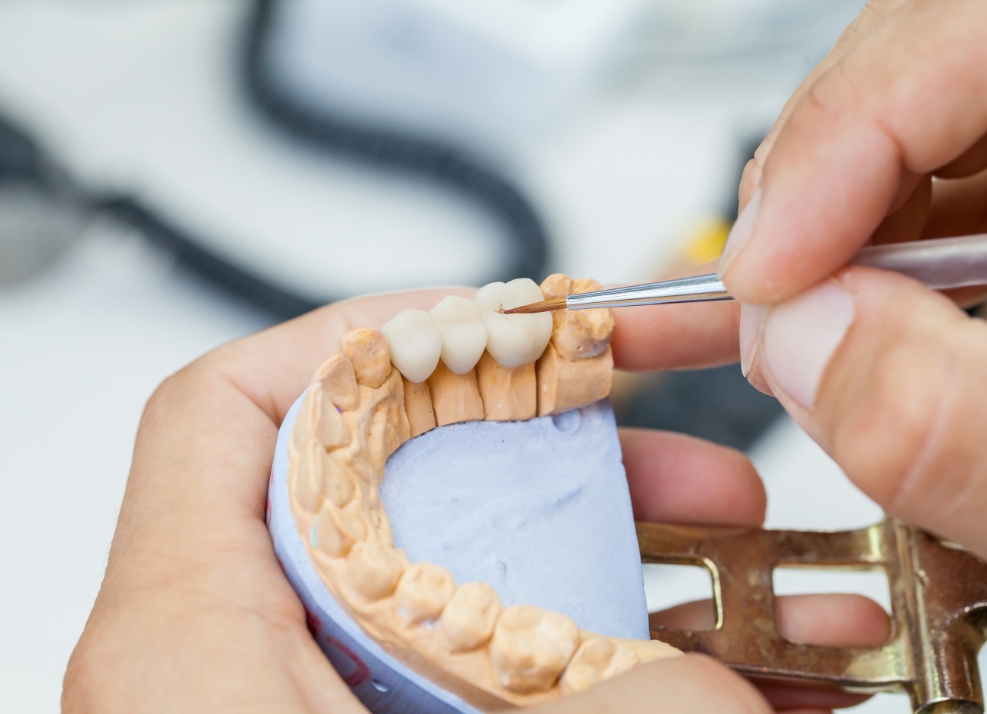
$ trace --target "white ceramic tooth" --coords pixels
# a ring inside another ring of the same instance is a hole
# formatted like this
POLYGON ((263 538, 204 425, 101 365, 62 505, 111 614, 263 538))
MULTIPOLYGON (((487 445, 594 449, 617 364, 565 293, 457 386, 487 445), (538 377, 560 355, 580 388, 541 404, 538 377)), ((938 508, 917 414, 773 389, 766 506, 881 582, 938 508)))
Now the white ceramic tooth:
POLYGON ((543 294, 538 285, 528 278, 519 278, 506 283, 492 283, 481 288, 474 298, 480 309, 488 332, 487 349, 497 362, 506 368, 514 368, 536 361, 545 349, 551 337, 553 320, 550 313, 519 315, 507 315, 500 313, 499 309, 508 309, 543 300, 543 294))
POLYGON ((441 358, 450 371, 461 375, 467 373, 475 367, 482 355, 487 344, 487 329, 479 305, 474 301, 458 296, 446 296, 431 310, 430 314, 441 336, 442 343, 441 358))
POLYGON ((392 363, 409 382, 418 383, 425 381, 433 372, 438 363, 442 348, 442 340, 440 334, 429 313, 420 310, 406 309, 396 315, 382 327, 381 331, 387 339, 392 363))

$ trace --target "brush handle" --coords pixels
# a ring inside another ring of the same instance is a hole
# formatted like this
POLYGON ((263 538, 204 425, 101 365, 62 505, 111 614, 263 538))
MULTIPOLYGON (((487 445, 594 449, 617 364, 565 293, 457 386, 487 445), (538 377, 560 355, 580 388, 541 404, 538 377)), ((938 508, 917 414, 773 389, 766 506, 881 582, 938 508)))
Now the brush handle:
MULTIPOLYGON (((918 280, 930 288, 937 290, 987 284, 987 233, 962 237, 927 240, 887 245, 866 247, 859 252, 851 262, 855 264, 897 272, 918 280)), ((733 300, 716 274, 705 275, 567 296, 566 309, 608 308, 691 302, 733 300)))
POLYGON ((861 250, 854 259, 852 263, 901 273, 918 280, 930 288, 937 290, 987 284, 987 233, 956 238, 937 239, 868 247, 861 250))
POLYGON ((566 309, 584 309, 598 307, 623 307, 692 302, 733 300, 716 274, 707 274, 682 279, 618 288, 568 296, 566 302, 566 309))

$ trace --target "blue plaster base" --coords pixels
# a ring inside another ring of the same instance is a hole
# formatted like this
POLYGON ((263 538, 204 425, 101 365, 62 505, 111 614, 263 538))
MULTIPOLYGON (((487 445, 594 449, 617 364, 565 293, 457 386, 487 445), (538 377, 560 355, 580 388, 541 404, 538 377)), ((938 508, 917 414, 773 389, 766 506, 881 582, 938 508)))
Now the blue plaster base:
POLYGON ((477 579, 494 587, 505 606, 526 602, 570 616, 581 628, 616 637, 649 639, 647 612, 639 552, 614 416, 607 400, 562 415, 521 422, 469 422, 435 429, 404 444, 389 460, 380 492, 393 528, 396 545, 405 550, 412 561, 430 561, 448 567, 459 584, 477 579))

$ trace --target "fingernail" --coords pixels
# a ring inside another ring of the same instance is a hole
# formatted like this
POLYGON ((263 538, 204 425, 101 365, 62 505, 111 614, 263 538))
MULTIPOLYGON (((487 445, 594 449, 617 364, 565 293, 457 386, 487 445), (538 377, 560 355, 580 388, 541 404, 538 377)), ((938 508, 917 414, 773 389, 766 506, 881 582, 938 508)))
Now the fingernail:
POLYGON ((739 327, 739 341, 742 373, 745 378, 748 374, 757 351, 757 339, 765 308, 761 306, 742 304, 741 309, 739 327))
POLYGON ((853 296, 835 280, 830 279, 793 298, 770 308, 765 316, 761 336, 761 362, 781 389, 804 408, 810 410, 814 409, 818 388, 826 368, 853 321, 855 313, 853 296))
POLYGON ((753 232, 761 200, 761 189, 759 188, 737 218, 729 234, 718 264, 718 274, 722 277, 732 261, 753 232))

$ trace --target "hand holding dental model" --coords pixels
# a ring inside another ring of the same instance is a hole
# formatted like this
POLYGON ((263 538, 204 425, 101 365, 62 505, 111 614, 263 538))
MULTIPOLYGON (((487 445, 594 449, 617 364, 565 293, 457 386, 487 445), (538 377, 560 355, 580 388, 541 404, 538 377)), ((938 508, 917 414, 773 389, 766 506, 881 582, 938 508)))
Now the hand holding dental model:
MULTIPOLYGON (((405 309, 450 311, 465 318, 439 320, 452 336, 448 360, 464 370, 477 350, 476 312, 444 291, 424 291, 342 302, 215 350, 167 380, 150 400, 139 432, 132 471, 102 590, 67 672, 64 704, 67 712, 211 711, 365 712, 314 642, 300 603, 276 559, 264 520, 267 488, 277 431, 292 403, 316 377, 339 387, 332 396, 352 424, 364 399, 401 374, 379 356, 378 328, 399 328, 409 317, 392 320, 405 309), (329 361, 341 346, 351 364, 358 389, 329 361)), ((752 466, 741 453, 678 435, 624 429, 620 442, 636 519, 757 526, 764 517, 765 494, 752 466)), ((689 655, 648 661, 619 676, 551 704, 555 711, 574 712, 601 706, 622 711, 650 711, 657 698, 678 712, 769 711, 760 693, 736 674, 705 658, 689 655)), ((616 366, 662 369, 736 360, 736 306, 677 306, 657 315, 633 309, 616 316, 610 346, 616 366)), ((872 646, 886 638, 889 622, 878 606, 854 596, 800 596, 779 601, 781 629, 792 639, 844 646, 872 646)), ((579 330, 565 321, 547 331, 569 355, 588 353, 585 364, 610 356, 610 349, 594 355, 607 321, 594 320, 579 330)), ((408 328, 394 342, 398 361, 411 357, 404 367, 422 379, 435 356, 434 334, 408 328)), ((771 688, 764 693, 780 707, 848 705, 859 697, 771 688)), ((531 325, 530 330, 504 331, 502 360, 520 359, 545 328, 531 325)), ((703 616, 688 608, 668 613, 665 620, 702 627, 703 616)), ((453 417, 470 402, 458 397, 448 403, 453 417)), ((468 380, 449 379, 459 393, 474 390, 468 380)), ((501 393, 524 391, 522 381, 503 383, 501 393)), ((410 435, 413 413, 427 421, 428 409, 406 410, 410 435)), ((470 644, 486 648, 485 632, 470 644)), ((423 384, 443 374, 438 364, 423 384)), ((469 594, 480 587, 454 583, 469 594)), ((329 440, 342 435, 329 429, 322 436, 329 440)), ((328 488, 324 499, 343 498, 328 488)), ((530 408, 528 399, 506 401, 530 408)), ((374 577, 357 579, 365 589, 374 577)))
MULTIPOLYGON (((892 513, 987 555, 987 491, 983 426, 987 421, 987 326, 968 318, 949 301, 900 276, 860 268, 840 269, 873 233, 873 241, 983 233, 987 185, 987 6, 979 0, 886 0, 871 3, 793 99, 745 175, 741 200, 745 207, 720 268, 725 283, 745 304, 740 333, 744 370, 755 384, 771 390, 860 486, 892 513)), ((63 703, 66 712, 208 711, 365 712, 319 650, 306 627, 304 612, 275 558, 264 519, 267 483, 278 427, 315 372, 354 327, 381 328, 403 309, 429 310, 440 336, 465 306, 436 307, 450 292, 427 291, 343 302, 215 350, 168 379, 151 398, 142 421, 128 486, 101 591, 66 675, 63 703)), ((675 435, 624 429, 620 441, 637 519, 758 526, 764 515, 764 490, 750 463, 739 453, 675 435)), ((533 709, 541 712, 653 711, 656 703, 674 712, 821 712, 853 702, 847 695, 776 688, 759 690, 711 660, 685 655, 648 662, 585 691, 533 709)), ((627 309, 616 314, 611 353, 618 369, 665 369, 710 366, 737 360, 738 309, 731 303, 627 309)), ((875 604, 853 596, 806 596, 779 599, 777 615, 782 632, 793 641, 839 646, 876 647, 889 635, 886 617, 875 604)), ((435 349, 434 338, 396 358, 424 373, 435 349)), ((445 365, 453 375, 471 361, 467 329, 445 365)), ((664 622, 700 627, 694 608, 656 615, 664 622)), ((404 318, 390 327, 414 333, 414 319, 404 318)), ((969 290, 952 296, 965 302, 980 296, 969 290)), ((470 407, 458 398, 448 405, 453 412, 470 407)), ((506 344, 521 354, 525 338, 506 344)))

